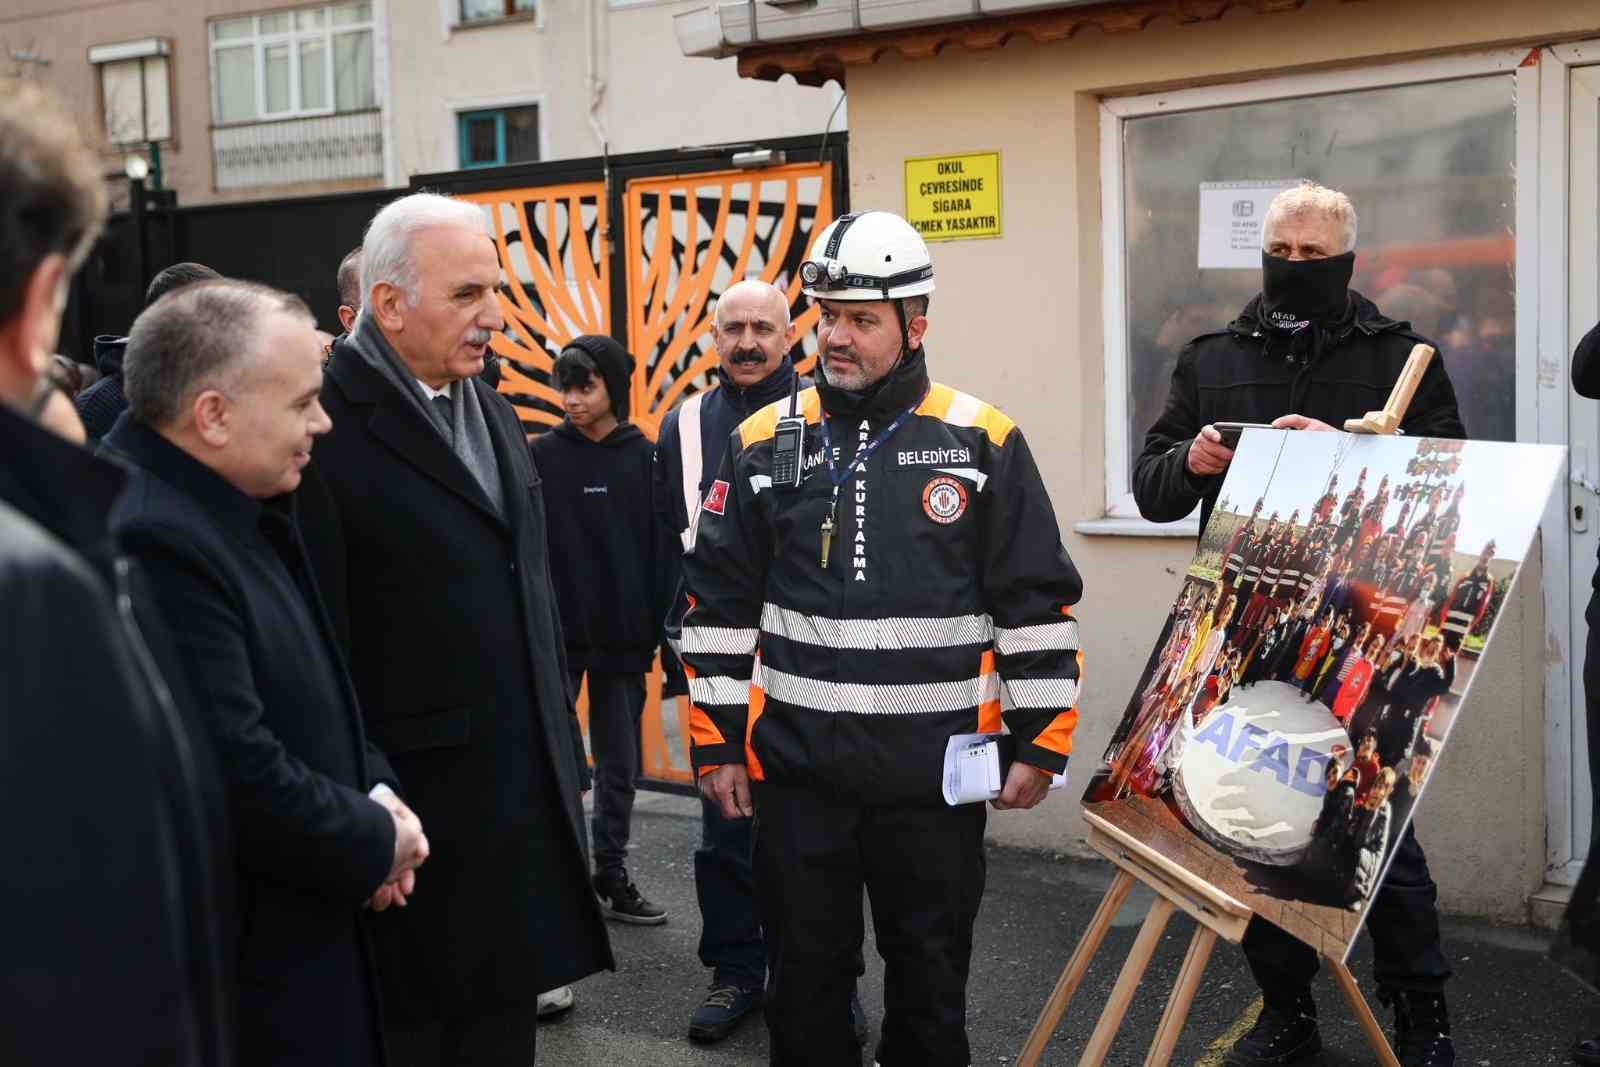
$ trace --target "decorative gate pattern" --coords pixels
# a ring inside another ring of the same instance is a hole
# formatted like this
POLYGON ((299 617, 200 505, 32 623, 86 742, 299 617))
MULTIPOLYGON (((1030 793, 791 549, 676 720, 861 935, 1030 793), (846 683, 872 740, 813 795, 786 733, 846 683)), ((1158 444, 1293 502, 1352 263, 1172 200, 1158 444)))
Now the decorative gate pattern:
POLYGON ((625 198, 628 345, 636 361, 631 400, 634 421, 652 438, 664 414, 683 397, 707 386, 718 359, 709 338, 714 302, 733 282, 758 277, 784 288, 799 323, 807 370, 814 359, 816 309, 803 308, 798 272, 821 218, 824 224, 833 218, 831 167, 825 163, 803 163, 756 171, 737 170, 629 181, 625 198))
POLYGON ((502 359, 501 391, 517 408, 530 434, 561 422, 560 394, 549 383, 554 356, 576 335, 611 332, 610 258, 604 249, 608 215, 604 182, 585 182, 461 195, 460 199, 484 205, 507 281, 499 297, 508 332, 491 338, 491 346, 502 359))

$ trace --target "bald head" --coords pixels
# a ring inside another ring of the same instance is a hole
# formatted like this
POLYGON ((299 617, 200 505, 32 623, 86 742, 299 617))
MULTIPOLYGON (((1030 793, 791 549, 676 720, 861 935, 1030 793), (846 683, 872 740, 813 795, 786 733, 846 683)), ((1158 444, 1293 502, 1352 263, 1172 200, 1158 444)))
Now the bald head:
POLYGON ((794 341, 794 329, 790 316, 788 301, 782 290, 763 280, 749 279, 737 283, 724 292, 715 309, 713 333, 722 368, 737 386, 745 388, 764 380, 776 370, 794 341))

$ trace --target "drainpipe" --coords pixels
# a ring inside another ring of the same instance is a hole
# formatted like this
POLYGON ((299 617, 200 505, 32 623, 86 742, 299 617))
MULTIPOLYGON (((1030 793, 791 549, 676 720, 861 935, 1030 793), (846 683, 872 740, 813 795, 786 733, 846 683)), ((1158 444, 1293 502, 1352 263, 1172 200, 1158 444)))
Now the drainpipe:
POLYGON ((608 11, 596 10, 608 0, 585 0, 586 24, 588 39, 587 68, 587 80, 589 97, 588 114, 588 123, 599 144, 602 154, 608 154, 608 135, 599 113, 604 100, 607 83, 602 74, 606 61, 602 56, 603 41, 608 45, 608 11))

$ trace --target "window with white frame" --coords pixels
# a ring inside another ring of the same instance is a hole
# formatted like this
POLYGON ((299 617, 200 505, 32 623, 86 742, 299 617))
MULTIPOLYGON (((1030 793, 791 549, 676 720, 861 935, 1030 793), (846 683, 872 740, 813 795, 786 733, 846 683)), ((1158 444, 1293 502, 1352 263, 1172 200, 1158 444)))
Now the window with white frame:
POLYGON ((209 26, 215 123, 220 125, 365 110, 376 107, 372 3, 364 0, 215 20, 209 26))
POLYGON ((100 81, 102 110, 107 142, 116 147, 170 141, 172 134, 169 57, 170 43, 161 37, 90 47, 89 62, 97 67, 100 81))
POLYGON ((535 10, 535 0, 459 0, 460 19, 463 24, 467 24, 504 19, 516 16, 533 14, 535 10))
POLYGON ((1105 241, 1107 404, 1107 514, 1136 518, 1131 474, 1147 431, 1164 408, 1177 355, 1191 338, 1224 328, 1261 289, 1259 247, 1226 249, 1230 220, 1218 217, 1249 199, 1249 192, 1306 177, 1350 194, 1360 219, 1353 288, 1437 343, 1457 393, 1464 421, 1472 438, 1510 441, 1516 437, 1515 266, 1515 74, 1498 66, 1482 74, 1405 81, 1405 70, 1370 73, 1344 91, 1315 91, 1311 75, 1282 80, 1282 98, 1271 98, 1271 83, 1107 100, 1102 109, 1102 188, 1106 190, 1105 241), (1206 197, 1202 212, 1202 186, 1228 194, 1206 197))

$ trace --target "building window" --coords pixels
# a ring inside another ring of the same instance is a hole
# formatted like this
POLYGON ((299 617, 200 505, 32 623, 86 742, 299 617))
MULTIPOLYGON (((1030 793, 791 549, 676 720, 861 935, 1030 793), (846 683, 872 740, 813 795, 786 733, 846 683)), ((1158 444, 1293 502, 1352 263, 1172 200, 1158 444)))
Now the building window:
POLYGON ((509 18, 517 15, 530 14, 535 11, 535 0, 460 0, 460 16, 463 24, 483 22, 509 18))
POLYGON ((1188 339, 1224 328, 1260 290, 1259 229, 1250 229, 1275 189, 1307 177, 1350 194, 1360 218, 1353 288, 1439 345, 1454 384, 1465 424, 1474 439, 1516 439, 1515 264, 1515 74, 1498 72, 1394 85, 1406 71, 1373 72, 1371 86, 1313 96, 1297 77, 1293 99, 1270 99, 1270 87, 1242 87, 1232 103, 1225 88, 1107 102, 1103 112, 1103 187, 1117 193, 1106 220, 1107 514, 1136 518, 1131 474, 1146 432, 1164 408, 1176 359, 1188 339))
POLYGON ((364 110, 376 107, 374 69, 372 4, 365 0, 211 21, 210 25, 214 114, 217 125, 364 110))
POLYGON ((142 40, 94 47, 89 50, 89 59, 98 69, 104 123, 107 141, 115 147, 170 141, 172 134, 169 71, 169 43, 164 39, 150 38, 142 40))
POLYGON ((538 109, 536 105, 464 112, 458 115, 460 164, 464 169, 536 161, 540 158, 538 109))

